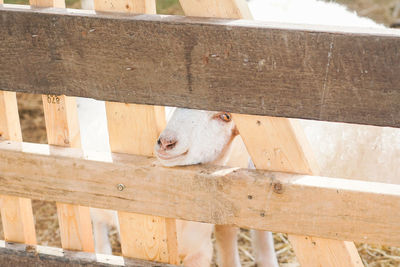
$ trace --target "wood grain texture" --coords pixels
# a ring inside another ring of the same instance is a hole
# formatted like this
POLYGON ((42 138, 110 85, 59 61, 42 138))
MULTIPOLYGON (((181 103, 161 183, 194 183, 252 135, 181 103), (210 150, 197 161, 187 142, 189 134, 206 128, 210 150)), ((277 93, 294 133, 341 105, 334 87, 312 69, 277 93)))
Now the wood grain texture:
POLYGON ((55 145, 80 148, 81 144, 76 100, 75 97, 67 97, 62 95, 58 96, 54 95, 43 95, 42 99, 44 111, 48 144, 55 145))
POLYGON ((400 127, 400 53, 400 33, 395 30, 377 30, 277 24, 236 20, 191 18, 176 16, 109 14, 49 9, 45 10, 29 10, 7 6, 0 7, 0 14, 3 22, 0 26, 0 33, 4 39, 0 48, 1 63, 0 68, 0 88, 12 91, 91 97, 98 99, 128 103, 164 105, 262 115, 312 119, 400 127))
POLYGON ((160 133, 158 126, 162 127, 162 123, 158 124, 158 121, 164 120, 165 125, 165 118, 157 118, 156 116, 155 107, 146 105, 124 104, 122 103, 106 102, 106 108, 108 123, 108 128, 111 151, 119 153, 129 153, 150 156, 154 156, 154 146, 160 133))
POLYGON ((73 205, 62 203, 56 203, 57 207, 57 212, 60 230, 60 236, 63 249, 64 248, 72 250, 79 250, 87 252, 94 252, 94 241, 92 231, 92 227, 90 213, 90 209, 91 208, 77 205, 73 205))
MULTIPOLYGON (((320 171, 307 139, 298 121, 284 118, 280 118, 234 114, 233 118, 251 156, 255 166, 260 169, 289 172, 294 173, 318 175, 320 171)), ((350 266, 355 267, 361 267, 363 264, 354 243, 336 240, 304 236, 295 236, 289 235, 289 239, 294 249, 297 258, 302 266, 319 266, 346 267, 350 266)), ((310 203, 304 203, 304 205, 310 205, 310 203)))
POLYGON ((128 213, 119 211, 118 215, 120 226, 121 246, 123 255, 132 257, 145 259, 160 262, 169 262, 166 227, 164 218, 160 217, 128 213))
POLYGON ((36 244, 36 234, 34 226, 34 219, 33 217, 31 200, 26 198, 22 198, 11 196, 1 196, 1 213, 4 235, 6 240, 12 242, 19 242, 29 244, 36 244))
POLYGON ((180 3, 184 12, 186 16, 211 17, 244 19, 243 18, 249 19, 253 18, 246 2, 246 0, 221 0, 199 1, 192 1, 180 0, 180 3))
MULTIPOLYGON (((152 156, 154 152, 154 145, 159 135, 166 123, 164 107, 158 107, 145 105, 129 104, 106 102, 106 107, 110 147, 112 152, 119 152, 137 154, 141 155, 152 156)), ((140 214, 136 214, 124 212, 118 212, 120 226, 121 246, 123 255, 131 257, 169 263, 178 263, 178 253, 175 220, 140 214)), ((96 11, 115 11, 133 13, 139 13, 156 14, 156 9, 155 0, 139 0, 117 1, 94 0, 94 6, 96 11)))
MULTIPOLYGON (((52 153, 47 145, 23 144, 24 152, 20 151, 21 143, 0 142, 0 193, 5 194, 116 210, 218 224, 229 224, 249 228, 294 234, 380 244, 400 245, 400 216, 396 211, 400 209, 400 185, 292 174, 211 166, 196 166, 169 168, 159 166, 154 158, 124 154, 112 154, 113 162, 94 161, 82 159, 79 150, 71 148, 51 147, 52 153), (122 192, 117 189, 117 184, 125 184, 125 188, 122 192)), ((98 153, 97 158, 102 158, 98 153)))
POLYGON ((319 175, 318 165, 312 154, 311 147, 309 147, 308 142, 302 131, 301 127, 296 121, 284 118, 258 116, 234 114, 234 119, 237 126, 256 167, 273 171, 289 172, 293 173, 310 174, 319 175))
POLYGON ((22 267, 29 267, 33 266, 40 267, 71 267, 76 266, 99 267, 127 266, 138 267, 172 267, 173 265, 152 262, 148 261, 126 258, 118 256, 98 254, 83 252, 78 252, 65 250, 58 248, 42 246, 28 246, 21 244, 8 243, 0 240, 0 266, 7 267, 21 266, 22 267))
POLYGON ((20 143, 22 140, 22 135, 19 117, 18 112, 18 108, 17 103, 16 94, 13 92, 0 91, 0 139, 5 140, 19 141, 20 143))
POLYGON ((308 264, 303 266, 317 267, 322 266, 364 266, 355 246, 354 242, 342 241, 303 236, 289 235, 289 240, 296 253, 296 257, 303 262, 307 262, 308 264), (321 253, 326 251, 330 252, 329 258, 326 253, 321 253), (354 253, 342 253, 347 251, 354 251, 354 253), (320 261, 315 261, 316 257, 320 261))
POLYGON ((65 1, 63 0, 29 0, 29 4, 32 6, 37 7, 50 7, 63 8, 67 7, 65 5, 65 1))
MULTIPOLYGON (((0 208, 5 240, 31 244, 36 244, 36 235, 32 210, 32 205, 30 199, 2 195, 0 198, 0 208)), ((22 141, 22 136, 18 112, 16 93, 10 92, 0 91, 0 140, 5 140, 22 141)))
POLYGON ((118 12, 139 13, 156 14, 156 4, 155 0, 125 0, 121 1, 101 0, 95 0, 94 3, 94 9, 100 11, 118 12))

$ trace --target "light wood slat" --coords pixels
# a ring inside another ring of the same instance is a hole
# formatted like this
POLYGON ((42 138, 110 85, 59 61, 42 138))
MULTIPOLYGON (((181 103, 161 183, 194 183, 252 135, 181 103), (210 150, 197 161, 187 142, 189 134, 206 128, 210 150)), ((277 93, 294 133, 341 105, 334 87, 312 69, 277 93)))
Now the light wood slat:
MULTIPOLYGON (((164 107, 160 107, 141 105, 106 102, 106 107, 110 145, 111 151, 137 154, 149 156, 153 156, 154 145, 160 133, 165 126, 165 114, 164 107)), ((174 264, 179 262, 178 253, 175 220, 159 217, 122 212, 118 212, 120 226, 121 246, 123 255, 136 258, 145 259, 174 264)), ((132 13, 141 13, 156 14, 155 0, 128 0, 130 1, 94 0, 95 11, 116 11, 132 13)))
POLYGON ((0 7, 0 16, 7 17, 0 26, 0 34, 3 38, 0 53, 2 60, 0 66, 0 88, 4 90, 45 94, 91 97, 96 99, 126 103, 162 105, 211 110, 222 110, 237 113, 310 119, 396 127, 400 127, 400 61, 400 32, 392 29, 368 29, 284 24, 210 18, 146 15, 130 15, 122 13, 91 13, 87 11, 56 9, 38 9, 32 10, 7 6, 0 7), (326 67, 328 56, 331 55, 328 72, 326 67))
MULTIPOLYGON (((161 131, 158 127, 166 124, 161 121, 166 117, 156 117, 156 115, 163 115, 163 111, 158 107, 131 104, 127 104, 106 102, 106 107, 111 150, 115 152, 153 156, 154 145, 161 131)), ((178 264, 178 259, 176 237, 176 229, 175 220, 166 218, 122 212, 118 212, 120 226, 121 242, 122 252, 124 256, 152 260, 174 264, 178 264), (173 233, 167 229, 175 229, 173 233)))
POLYGON ((32 6, 39 7, 50 7, 65 8, 65 1, 63 0, 29 0, 29 4, 32 6))
POLYGON ((0 138, 3 140, 22 141, 22 134, 21 130, 17 104, 16 93, 12 92, 0 91, 0 138))
POLYGON ((400 209, 400 185, 293 174, 212 166, 196 166, 169 168, 159 166, 155 158, 125 154, 93 154, 91 158, 101 159, 104 155, 105 162, 82 159, 81 151, 76 149, 24 143, 24 152, 20 151, 21 143, 0 142, 0 193, 30 198, 55 201, 137 213, 218 224, 227 224, 256 229, 324 237, 343 240, 400 246, 400 214, 396 211, 400 209), (125 184, 124 191, 118 191, 118 184, 125 184), (112 156, 112 162, 108 159, 112 156))
POLYGON ((50 145, 56 145, 60 146, 80 148, 81 144, 76 100, 75 97, 71 97, 51 95, 43 95, 42 99, 45 117, 47 138, 50 145))
MULTIPOLYGON (((297 121, 283 118, 279 118, 234 114, 234 120, 256 167, 262 169, 305 174, 311 174, 318 175, 319 170, 314 158, 307 140, 300 126, 297 121)), ((363 266, 362 262, 354 243, 350 242, 313 237, 289 235, 289 239, 295 251, 297 258, 302 266, 333 266, 331 267, 363 266)), ((304 205, 311 205, 311 203, 304 203, 304 205)))
MULTIPOLYGON (((36 236, 31 200, 24 198, 20 198, 13 196, 8 196, 2 195, 0 199, 1 216, 5 239, 9 241, 31 244, 36 244, 36 236)), ((22 141, 22 136, 18 111, 16 95, 14 92, 10 92, 0 91, 0 139, 18 141, 22 141)))
POLYGON ((140 13, 155 14, 156 12, 156 4, 155 0, 126 0, 120 1, 98 0, 96 1, 95 2, 95 9, 99 11, 121 12, 134 13, 140 13))
POLYGON ((299 261, 307 263, 307 265, 301 264, 304 266, 313 266, 317 267, 324 266, 363 266, 362 261, 353 242, 345 241, 339 241, 328 239, 294 235, 290 235, 289 238, 297 257, 299 261), (331 253, 327 256, 325 251, 329 251, 331 253), (318 258, 318 263, 314 260, 318 258))
POLYGON ((220 0, 198 1, 194 1, 180 0, 180 3, 186 15, 192 16, 205 17, 233 18, 240 19, 244 18, 247 19, 251 19, 252 17, 251 13, 245 0, 220 0))
MULTIPOLYGON (((81 147, 76 101, 74 97, 67 97, 63 95, 42 95, 42 99, 45 119, 48 143, 54 145, 72 147, 81 147)), ((94 252, 94 242, 89 208, 61 203, 56 203, 60 231, 61 243, 63 248, 73 250, 80 250, 88 252, 94 252)), ((41 7, 54 7, 65 8, 65 0, 30 0, 30 5, 41 7)))
POLYGON ((88 252, 94 252, 94 240, 92 232, 92 227, 90 213, 90 208, 85 206, 73 205, 62 203, 56 203, 57 207, 57 212, 60 229, 60 234, 62 246, 63 248, 71 250, 78 250, 88 252))

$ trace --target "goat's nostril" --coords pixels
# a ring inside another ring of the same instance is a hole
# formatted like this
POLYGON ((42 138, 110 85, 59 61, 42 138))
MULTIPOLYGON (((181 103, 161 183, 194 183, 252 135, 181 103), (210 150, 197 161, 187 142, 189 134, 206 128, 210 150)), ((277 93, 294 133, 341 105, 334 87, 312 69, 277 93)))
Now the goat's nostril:
POLYGON ((172 141, 171 143, 166 146, 166 149, 170 150, 174 148, 177 142, 176 141, 172 141))
POLYGON ((177 142, 177 140, 173 139, 168 139, 160 137, 157 141, 157 143, 160 147, 161 149, 166 150, 171 150, 176 146, 177 142))

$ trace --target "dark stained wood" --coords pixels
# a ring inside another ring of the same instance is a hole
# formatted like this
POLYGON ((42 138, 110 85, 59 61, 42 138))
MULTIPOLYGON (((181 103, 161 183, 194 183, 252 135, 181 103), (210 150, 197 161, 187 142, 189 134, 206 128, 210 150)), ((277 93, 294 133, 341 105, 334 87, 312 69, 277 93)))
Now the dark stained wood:
POLYGON ((108 267, 121 266, 144 267, 173 267, 174 265, 159 263, 116 256, 106 255, 101 255, 92 253, 72 251, 65 250, 58 248, 39 246, 31 246, 23 244, 11 243, 0 241, 0 266, 5 267, 33 267, 76 267, 80 266, 93 267, 108 267))
POLYGON ((53 9, 28 10, 5 5, 0 8, 0 89, 14 91, 89 97, 112 101, 175 106, 214 110, 224 110, 239 113, 290 117, 400 127, 400 32, 392 29, 358 29, 261 23, 249 21, 150 15, 99 14, 53 9))
POLYGON ((394 22, 389 26, 392 28, 400 28, 400 20, 399 20, 395 22, 394 22))
POLYGON ((212 166, 193 166, 174 168, 160 167, 154 158, 124 154, 113 154, 113 162, 104 162, 81 159, 80 150, 36 144, 24 149, 25 153, 20 151, 21 143, 0 142, 0 194, 89 206, 173 218, 218 224, 236 225, 241 227, 322 237, 326 238, 392 245, 400 245, 400 202, 400 185, 291 174, 212 166), (120 184, 124 184, 122 192, 118 189, 120 184), (49 148, 52 153, 48 155, 49 148))

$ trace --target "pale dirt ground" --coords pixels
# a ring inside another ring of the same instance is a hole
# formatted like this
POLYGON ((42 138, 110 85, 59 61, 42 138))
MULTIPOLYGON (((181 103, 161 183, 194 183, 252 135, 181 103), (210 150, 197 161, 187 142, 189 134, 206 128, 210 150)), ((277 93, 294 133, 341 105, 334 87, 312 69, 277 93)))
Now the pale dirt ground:
MULTIPOLYGON (((18 101, 24 141, 46 143, 46 134, 42 108, 41 103, 41 97, 37 95, 18 94, 18 101)), ((55 203, 39 201, 33 201, 33 207, 36 224, 38 243, 42 245, 54 246, 61 247, 55 203)), ((349 8, 355 10, 361 15, 370 17, 376 21, 388 25, 400 18, 400 12, 396 11, 395 4, 400 2, 400 0, 338 0, 336 1, 348 5, 349 8)), ((400 266, 400 248, 362 244, 357 244, 357 246, 365 266, 378 267, 400 266)), ((274 234, 275 244, 275 248, 277 252, 281 266, 299 266, 285 234, 274 234)), ((239 252, 243 266, 254 266, 254 262, 251 254, 250 235, 248 230, 241 230, 239 237, 239 252)), ((159 13, 170 14, 182 14, 182 10, 175 0, 158 0, 158 9, 159 13)), ((116 230, 112 228, 112 234, 113 250, 115 254, 120 254, 120 245, 116 234, 116 230)), ((76 0, 66 1, 69 7, 79 8, 80 6, 76 0)), ((4 239, 2 228, 0 226, 0 238, 4 239)), ((13 0, 14 2, 25 3, 24 0, 13 0)))

